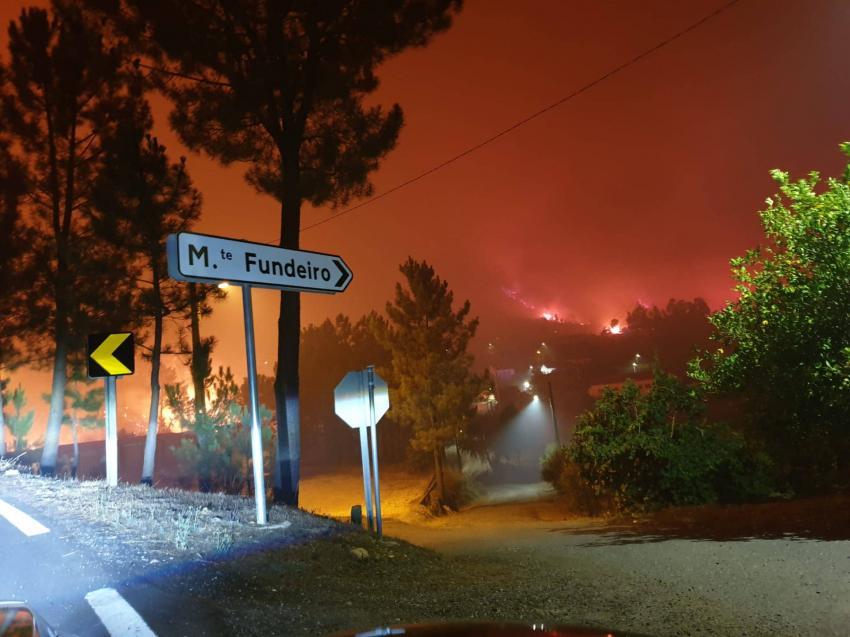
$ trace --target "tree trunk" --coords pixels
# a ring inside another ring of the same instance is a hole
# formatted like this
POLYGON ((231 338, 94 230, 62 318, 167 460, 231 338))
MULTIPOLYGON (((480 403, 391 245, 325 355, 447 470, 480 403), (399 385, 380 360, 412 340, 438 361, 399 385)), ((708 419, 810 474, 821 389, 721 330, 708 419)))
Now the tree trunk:
POLYGON ((57 310, 55 334, 55 346, 50 406, 43 450, 40 465, 41 475, 54 477, 58 452, 59 439, 64 409, 66 382, 67 354, 67 344, 68 336, 64 308, 57 302, 57 310))
POLYGON ((436 489, 441 507, 445 500, 446 497, 443 470, 442 457, 441 451, 436 444, 433 449, 433 453, 435 468, 436 489))
POLYGON ((78 432, 78 423, 76 414, 75 414, 72 421, 72 435, 73 451, 71 467, 71 478, 76 480, 78 471, 79 459, 78 432))
MULTIPOLYGON (((200 334, 200 303, 197 292, 197 284, 189 282, 191 336, 192 340, 192 350, 190 368, 194 389, 194 396, 195 418, 196 426, 200 419, 206 418, 206 405, 205 386, 208 352, 203 346, 200 334)), ((206 469, 199 469, 198 482, 198 487, 201 492, 210 492, 212 483, 210 471, 206 469)), ((205 449, 208 441, 200 435, 199 431, 203 431, 205 426, 195 428, 199 447, 205 449)))
POLYGON ((60 194, 58 156, 54 137, 53 124, 48 112, 50 179, 54 239, 56 243, 56 268, 53 291, 55 307, 54 326, 54 336, 55 346, 50 407, 40 467, 41 475, 54 477, 61 429, 64 411, 69 331, 68 320, 68 311, 72 304, 73 287, 69 280, 68 243, 70 235, 75 194, 76 136, 76 124, 72 124, 69 130, 65 175, 65 192, 60 194))
POLYGON ((158 426, 160 388, 159 379, 161 358, 163 323, 163 317, 162 300, 160 294, 160 287, 159 276, 155 263, 153 269, 153 286, 154 296, 157 307, 154 319, 154 339, 151 357, 151 366, 150 387, 151 393, 148 428, 146 436, 141 483, 152 486, 154 473, 158 426))
MULTIPOLYGON (((278 356, 275 381, 276 418, 277 426, 277 445, 273 487, 274 501, 298 507, 301 451, 300 437, 299 370, 300 338, 300 293, 283 291, 281 295, 278 325, 278 356)), ((290 155, 284 166, 284 195, 281 207, 281 247, 289 249, 300 249, 300 210, 301 200, 298 187, 297 164, 297 151, 294 158, 290 155)))
POLYGON ((197 293, 197 283, 189 283, 190 309, 190 319, 192 346, 191 372, 194 389, 194 400, 196 417, 206 415, 205 381, 206 357, 202 345, 199 326, 200 316, 200 305, 197 293))

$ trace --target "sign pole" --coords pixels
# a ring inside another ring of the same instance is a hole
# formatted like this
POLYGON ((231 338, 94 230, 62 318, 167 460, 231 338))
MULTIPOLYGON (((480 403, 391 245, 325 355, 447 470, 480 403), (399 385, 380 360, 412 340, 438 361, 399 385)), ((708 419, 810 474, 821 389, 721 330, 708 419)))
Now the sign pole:
POLYGON ((554 399, 551 380, 548 383, 549 399, 552 421, 556 443, 560 448, 561 444, 555 408, 554 399))
POLYGON ((256 524, 262 525, 267 523, 264 476, 264 469, 257 383, 256 365, 251 288, 249 285, 242 285, 243 308, 247 363, 248 384, 251 419, 251 439, 256 515, 256 524))
POLYGON ((107 486, 112 487, 116 487, 118 483, 117 432, 117 411, 116 388, 116 376, 110 376, 105 379, 106 387, 105 397, 106 399, 106 421, 105 442, 106 476, 107 486))
POLYGON ((363 476, 364 497, 366 505, 369 531, 375 529, 379 538, 382 533, 382 519, 380 497, 380 485, 378 463, 378 450, 377 423, 390 408, 388 385, 375 371, 374 366, 368 366, 367 369, 347 372, 334 390, 334 411, 348 426, 359 430, 363 476), (374 510, 372 505, 373 488, 371 464, 374 464, 374 510), (372 461, 370 461, 370 445, 372 461), (374 527, 373 518, 377 524, 374 527))
POLYGON ((360 427, 359 430, 363 476, 365 504, 366 504, 368 525, 369 530, 373 530, 373 514, 371 494, 371 474, 366 427, 360 427))
POLYGON ((376 523, 376 530, 379 540, 382 536, 382 518, 381 509, 380 486, 378 462, 378 452, 377 425, 375 410, 375 373, 374 366, 368 365, 367 370, 369 405, 369 418, 367 428, 371 434, 372 462, 374 473, 375 515, 376 523))

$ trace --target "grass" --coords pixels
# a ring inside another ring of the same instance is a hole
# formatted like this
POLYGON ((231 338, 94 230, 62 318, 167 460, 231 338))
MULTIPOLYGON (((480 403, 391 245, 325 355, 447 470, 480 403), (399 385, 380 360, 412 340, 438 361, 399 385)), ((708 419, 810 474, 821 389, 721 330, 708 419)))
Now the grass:
MULTIPOLYGON (((156 551, 178 558, 188 553, 205 557, 218 555, 242 548, 301 541, 338 532, 345 527, 329 519, 311 515, 298 510, 280 506, 268 507, 268 525, 255 525, 255 506, 253 498, 213 493, 201 493, 172 489, 156 489, 143 485, 120 484, 114 488, 108 487, 104 481, 79 481, 45 478, 21 474, 17 475, 0 475, 0 489, 44 511, 53 519, 84 522, 103 527, 118 538, 141 546, 156 547, 156 551)), ((0 474, 6 474, 14 465, 4 459, 0 465, 0 474)))

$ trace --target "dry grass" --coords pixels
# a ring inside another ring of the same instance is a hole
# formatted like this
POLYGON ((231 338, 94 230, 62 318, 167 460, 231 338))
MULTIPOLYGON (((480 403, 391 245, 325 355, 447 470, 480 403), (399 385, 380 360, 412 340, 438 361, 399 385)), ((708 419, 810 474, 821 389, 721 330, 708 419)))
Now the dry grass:
POLYGON ((77 521, 100 527, 99 532, 107 531, 121 540, 141 547, 145 552, 180 557, 190 554, 209 556, 228 552, 234 549, 304 541, 331 534, 344 528, 336 522, 286 507, 270 506, 268 525, 255 525, 255 507, 253 498, 221 494, 192 492, 175 489, 155 489, 142 485, 121 484, 114 488, 107 487, 104 481, 77 481, 45 478, 15 473, 13 464, 4 460, 0 466, 0 493, 17 498, 42 511, 51 519, 70 522, 77 521))

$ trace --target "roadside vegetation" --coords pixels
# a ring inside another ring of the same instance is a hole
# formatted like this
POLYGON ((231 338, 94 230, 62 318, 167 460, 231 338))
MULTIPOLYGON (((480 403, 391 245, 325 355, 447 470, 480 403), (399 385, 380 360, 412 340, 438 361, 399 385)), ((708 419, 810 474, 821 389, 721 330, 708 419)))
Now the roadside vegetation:
POLYGON ((31 474, 12 460, 0 461, 0 490, 14 498, 20 498, 52 518, 71 521, 78 530, 74 538, 100 554, 109 553, 125 564, 137 562, 165 562, 185 559, 221 557, 233 552, 249 551, 280 544, 303 542, 350 529, 332 520, 285 507, 270 506, 268 525, 255 525, 254 499, 220 493, 204 493, 179 489, 151 489, 143 485, 122 485, 110 488, 102 481, 49 480, 31 474), (127 553, 119 553, 124 544, 127 553), (104 537, 111 537, 113 542, 104 541, 104 537))
MULTIPOLYGON (((772 171, 780 191, 760 214, 766 243, 731 261, 737 299, 710 316, 712 348, 698 352, 689 365, 687 384, 656 368, 650 389, 645 393, 629 381, 619 390, 606 389, 595 405, 578 419, 572 441, 544 458, 541 475, 565 496, 571 508, 579 512, 634 511, 686 505, 757 501, 776 496, 840 493, 850 487, 850 400, 850 332, 846 330, 847 302, 850 297, 850 164, 842 176, 822 182, 817 172, 795 182, 784 171, 772 171), (706 416, 712 403, 733 400, 737 414, 729 423, 714 422, 706 416)), ((850 144, 844 144, 841 150, 850 157, 850 144)))

